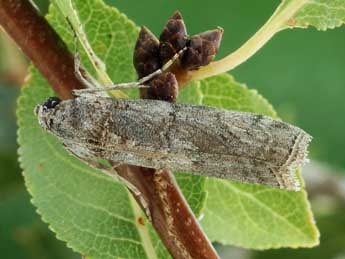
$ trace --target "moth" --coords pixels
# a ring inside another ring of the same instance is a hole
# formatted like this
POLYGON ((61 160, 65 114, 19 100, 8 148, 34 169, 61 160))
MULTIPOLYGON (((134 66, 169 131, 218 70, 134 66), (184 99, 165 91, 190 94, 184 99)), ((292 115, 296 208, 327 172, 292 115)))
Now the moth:
POLYGON ((123 163, 157 169, 168 169, 174 171, 191 173, 199 175, 228 179, 248 183, 267 185, 289 190, 299 190, 298 181, 294 175, 296 167, 306 161, 307 147, 311 137, 301 129, 283 122, 264 116, 251 113, 227 110, 210 107, 182 104, 153 100, 132 100, 93 96, 82 96, 75 99, 62 101, 55 98, 49 100, 36 108, 39 123, 43 128, 59 138, 70 152, 79 158, 86 161, 104 159, 117 163, 123 163))
POLYGON ((113 169, 116 164, 127 164, 157 169, 162 169, 233 180, 245 183, 260 184, 288 190, 300 190, 299 182, 295 174, 295 169, 307 160, 307 147, 312 137, 297 127, 262 115, 195 105, 174 103, 178 92, 178 83, 176 76, 178 69, 192 70, 208 64, 214 57, 218 49, 223 30, 219 28, 188 37, 181 13, 175 13, 169 20, 162 33, 159 40, 145 27, 141 29, 134 53, 134 65, 140 79, 136 82, 119 84, 106 88, 92 88, 75 91, 77 98, 63 101, 54 96, 34 109, 40 125, 46 130, 59 138, 67 150, 80 159, 97 168, 103 168, 104 159, 113 165, 106 170, 113 169), (117 99, 91 94, 95 92, 130 87, 142 88, 141 94, 142 100, 117 99))

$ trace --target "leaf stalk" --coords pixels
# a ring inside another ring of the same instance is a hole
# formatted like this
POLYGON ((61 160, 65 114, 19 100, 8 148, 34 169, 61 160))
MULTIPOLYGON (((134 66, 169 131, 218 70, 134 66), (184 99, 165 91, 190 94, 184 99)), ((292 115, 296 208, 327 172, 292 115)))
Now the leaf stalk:
POLYGON ((202 67, 198 70, 194 70, 188 74, 187 83, 190 81, 203 79, 223 73, 231 70, 243 63, 256 53, 260 49, 278 32, 286 28, 286 26, 293 17, 309 0, 292 0, 290 1, 283 1, 265 24, 246 42, 239 48, 235 51, 224 58, 220 60, 213 62, 206 66, 202 67))

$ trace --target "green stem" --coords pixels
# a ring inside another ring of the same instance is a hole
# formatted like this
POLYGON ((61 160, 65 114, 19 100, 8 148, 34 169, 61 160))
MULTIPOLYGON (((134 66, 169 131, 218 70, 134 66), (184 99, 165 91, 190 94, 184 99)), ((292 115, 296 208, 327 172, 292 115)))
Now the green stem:
POLYGON ((195 71, 191 72, 189 76, 188 81, 195 80, 199 80, 226 72, 233 69, 247 60, 266 44, 274 35, 285 27, 285 26, 293 17, 309 0, 293 0, 286 2, 286 1, 281 4, 267 22, 246 42, 238 49, 224 58, 218 61, 212 63, 195 71))

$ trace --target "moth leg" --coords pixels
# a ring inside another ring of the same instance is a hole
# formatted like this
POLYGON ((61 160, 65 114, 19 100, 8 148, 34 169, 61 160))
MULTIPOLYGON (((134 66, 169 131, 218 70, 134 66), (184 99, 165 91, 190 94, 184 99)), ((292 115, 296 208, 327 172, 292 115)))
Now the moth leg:
POLYGON ((113 165, 109 170, 101 169, 101 170, 112 177, 116 179, 127 187, 134 195, 138 197, 139 201, 142 206, 149 221, 152 221, 151 213, 149 209, 149 205, 147 201, 144 198, 142 194, 137 187, 136 187, 131 183, 124 178, 119 175, 116 170, 116 167, 120 165, 121 163, 112 164, 113 165))
POLYGON ((98 82, 83 68, 81 66, 80 56, 79 54, 78 43, 79 43, 77 34, 72 25, 68 17, 66 17, 67 22, 69 25, 73 33, 75 50, 74 59, 74 72, 76 77, 88 88, 93 88, 98 87, 100 86, 98 82))
POLYGON ((78 50, 77 49, 74 55, 74 72, 76 77, 89 89, 93 89, 97 83, 94 82, 97 80, 92 79, 92 77, 88 74, 86 70, 83 69, 80 64, 81 64, 80 57, 78 50))
POLYGON ((107 174, 111 176, 116 178, 119 182, 123 183, 132 193, 138 197, 139 201, 142 206, 149 221, 152 221, 151 213, 149 209, 149 205, 147 201, 144 198, 142 194, 137 187, 136 187, 131 183, 124 178, 119 175, 116 170, 116 166, 117 167, 122 164, 118 162, 117 163, 111 162, 112 166, 110 169, 110 175, 108 172, 104 172, 107 174))
MULTIPOLYGON (((80 58, 78 50, 76 50, 74 57, 74 68, 76 77, 88 88, 85 89, 98 89, 100 86, 98 82, 85 70, 81 67, 80 62, 80 58)), ((87 95, 88 93, 89 92, 83 93, 85 92, 79 92, 79 90, 72 90, 72 94, 75 96, 82 96, 83 94, 87 95)), ((101 97, 103 97, 107 96, 106 94, 102 93, 98 93, 97 95, 101 97)), ((86 90, 84 89, 79 89, 82 90, 86 90)))
POLYGON ((150 214, 149 206, 148 202, 145 200, 142 194, 138 188, 134 185, 118 174, 116 167, 117 167, 123 163, 105 160, 106 164, 97 161, 90 157, 86 157, 80 154, 74 152, 72 149, 68 148, 68 146, 64 145, 66 150, 72 155, 85 163, 91 167, 96 169, 118 181, 126 186, 132 193, 138 197, 139 201, 143 208, 147 217, 150 221, 152 221, 151 212, 150 214))
POLYGON ((135 82, 123 83, 112 85, 107 87, 99 88, 93 88, 73 90, 73 94, 77 96, 79 96, 84 93, 90 93, 106 91, 113 90, 128 88, 149 88, 149 86, 144 84, 147 82, 158 75, 162 74, 164 72, 172 66, 181 56, 187 49, 187 47, 185 47, 178 52, 168 61, 163 65, 161 69, 159 69, 135 82))

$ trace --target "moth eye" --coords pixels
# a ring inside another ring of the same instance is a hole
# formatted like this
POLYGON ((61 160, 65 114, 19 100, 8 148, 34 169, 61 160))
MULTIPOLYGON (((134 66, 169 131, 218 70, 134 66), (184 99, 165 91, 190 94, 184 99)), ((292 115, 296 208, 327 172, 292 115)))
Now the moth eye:
POLYGON ((51 109, 56 107, 61 101, 61 99, 57 97, 51 97, 43 104, 43 108, 47 109, 51 109))

